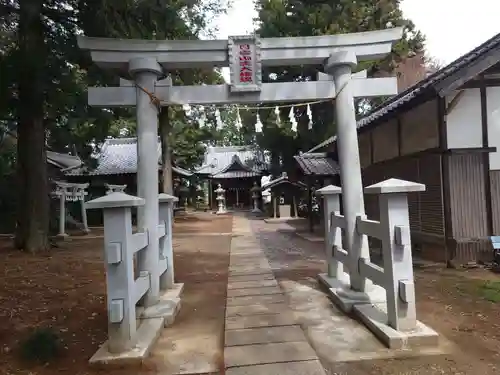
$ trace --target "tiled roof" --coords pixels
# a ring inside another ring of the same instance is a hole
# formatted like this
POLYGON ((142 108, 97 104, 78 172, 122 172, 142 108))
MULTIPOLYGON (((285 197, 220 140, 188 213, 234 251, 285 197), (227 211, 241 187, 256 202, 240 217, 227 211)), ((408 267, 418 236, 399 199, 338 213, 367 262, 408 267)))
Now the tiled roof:
MULTIPOLYGON (((438 85, 459 72, 463 69, 470 67, 482 60, 485 55, 499 49, 500 47, 500 34, 498 34, 468 53, 459 58, 447 66, 430 75, 426 78, 399 94, 387 100, 368 114, 368 115, 357 122, 358 129, 362 128, 400 108, 403 105, 414 101, 429 94, 438 95, 438 85)), ((310 153, 327 146, 336 141, 336 136, 333 136, 308 151, 310 153)), ((498 62, 492 59, 489 66, 485 65, 484 70, 498 62)))
POLYGON ((263 172, 249 171, 227 171, 229 172, 224 172, 213 175, 211 177, 215 179, 221 179, 240 178, 248 178, 260 176, 263 172))
MULTIPOLYGON (((89 175, 93 176, 100 175, 135 174, 137 171, 137 138, 118 138, 106 140, 97 159, 97 167, 92 170, 85 168, 80 168, 68 171, 66 175, 89 175)), ((172 170, 176 173, 187 177, 191 176, 193 173, 182 168, 173 166, 172 170)), ((161 142, 158 141, 157 151, 159 167, 161 162, 161 142)))
POLYGON ((83 163, 81 159, 77 156, 66 154, 59 153, 52 151, 47 151, 47 161, 52 164, 62 169, 62 170, 70 168, 75 168, 80 167, 83 163))
POLYGON ((336 175, 340 173, 340 169, 338 163, 330 157, 328 157, 326 153, 315 153, 303 154, 305 153, 294 156, 294 157, 304 174, 308 175, 312 175, 331 176, 336 175))
POLYGON ((280 177, 270 181, 266 184, 261 187, 262 190, 272 189, 277 186, 285 184, 287 184, 300 188, 304 189, 307 188, 307 185, 299 181, 290 181, 285 173, 280 177))
MULTIPOLYGON (((80 167, 83 163, 81 159, 77 156, 66 153, 62 153, 46 150, 46 156, 47 162, 55 166, 61 170, 76 168, 80 167)), ((3 132, 2 141, 2 145, 4 140, 7 140, 8 144, 12 145, 16 145, 18 140, 17 132, 14 130, 7 130, 3 132)))
POLYGON ((217 174, 229 172, 229 170, 234 171, 238 170, 252 173, 256 176, 268 169, 268 159, 264 153, 252 146, 231 146, 229 147, 208 147, 205 156, 203 164, 196 172, 198 174, 209 175, 215 178, 222 178, 217 174), (236 163, 241 168, 236 168, 236 163))

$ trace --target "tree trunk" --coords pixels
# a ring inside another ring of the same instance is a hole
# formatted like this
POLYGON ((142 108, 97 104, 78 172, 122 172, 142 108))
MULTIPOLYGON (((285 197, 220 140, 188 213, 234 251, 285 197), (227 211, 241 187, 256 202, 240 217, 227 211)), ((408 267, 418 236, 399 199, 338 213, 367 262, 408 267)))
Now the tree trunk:
POLYGON ((162 167, 162 192, 173 196, 172 166, 172 160, 171 149, 169 143, 169 139, 171 131, 171 125, 169 117, 169 107, 164 106, 166 107, 162 107, 159 116, 159 123, 161 143, 162 167))
POLYGON ((47 171, 45 141, 44 112, 44 68, 46 51, 43 26, 41 16, 43 0, 24 0, 20 2, 19 37, 20 63, 18 80, 19 90, 17 159, 18 193, 17 225, 15 243, 17 248, 32 252, 48 249, 49 211, 49 197, 47 171))

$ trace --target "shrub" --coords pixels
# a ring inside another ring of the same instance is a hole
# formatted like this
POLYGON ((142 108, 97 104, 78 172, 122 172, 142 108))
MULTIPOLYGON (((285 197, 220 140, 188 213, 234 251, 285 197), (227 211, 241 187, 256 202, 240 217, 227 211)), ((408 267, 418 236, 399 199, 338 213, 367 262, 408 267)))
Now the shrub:
POLYGON ((27 361, 34 361, 44 363, 46 363, 60 355, 61 349, 61 342, 57 333, 50 328, 36 328, 25 340, 21 342, 20 349, 22 358, 27 361))

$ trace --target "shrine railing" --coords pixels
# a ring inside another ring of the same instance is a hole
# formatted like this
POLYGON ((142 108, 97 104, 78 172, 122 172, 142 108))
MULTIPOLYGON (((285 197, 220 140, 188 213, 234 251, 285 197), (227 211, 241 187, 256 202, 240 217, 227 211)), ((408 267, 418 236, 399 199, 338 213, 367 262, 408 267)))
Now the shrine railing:
POLYGON ((158 235, 159 247, 158 262, 154 264, 152 269, 140 269, 136 275, 134 264, 136 255, 139 259, 148 248, 149 238, 147 230, 133 233, 132 220, 132 209, 144 206, 146 200, 119 192, 113 192, 87 203, 87 207, 93 209, 102 209, 104 220, 104 245, 108 311, 108 350, 112 353, 119 353, 132 349, 136 341, 138 326, 137 322, 141 317, 140 311, 137 307, 138 302, 146 295, 151 286, 151 277, 160 277, 160 290, 166 290, 174 286, 174 278, 172 240, 173 204, 178 198, 164 194, 159 195, 159 214, 158 235))
POLYGON ((323 196, 323 204, 325 232, 325 249, 327 253, 328 267, 328 278, 338 281, 338 285, 343 285, 348 289, 350 279, 357 278, 362 280, 361 284, 365 285, 367 279, 385 289, 388 325, 397 331, 407 331, 415 329, 417 322, 416 318, 414 281, 411 246, 407 193, 426 190, 424 185, 395 179, 391 179, 368 187, 364 189, 365 194, 379 194, 380 221, 369 220, 365 216, 358 215, 356 219, 356 231, 359 238, 355 242, 361 244, 364 236, 378 238, 382 244, 383 264, 379 266, 364 258, 354 259, 343 247, 342 235, 347 224, 344 216, 340 214, 340 200, 341 188, 331 185, 317 191, 317 194, 323 196), (348 271, 348 275, 344 273, 344 266, 348 271))

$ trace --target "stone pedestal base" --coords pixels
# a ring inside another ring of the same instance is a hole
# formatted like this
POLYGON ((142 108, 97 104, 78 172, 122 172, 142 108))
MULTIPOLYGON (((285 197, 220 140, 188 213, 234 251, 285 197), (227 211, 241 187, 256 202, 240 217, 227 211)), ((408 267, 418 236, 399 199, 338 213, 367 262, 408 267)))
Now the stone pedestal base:
POLYGON ((104 343, 88 362, 92 365, 116 365, 137 364, 142 362, 149 354, 153 346, 160 335, 163 328, 173 323, 181 305, 180 296, 183 290, 184 284, 175 284, 173 288, 168 290, 161 296, 159 301, 156 305, 146 308, 138 308, 136 311, 138 318, 137 340, 134 347, 127 351, 118 354, 109 352, 108 347, 108 342, 104 343))
POLYGON ((323 273, 318 275, 318 281, 324 286, 329 289, 331 289, 344 288, 342 287, 348 288, 349 286, 349 275, 345 273, 342 279, 338 279, 329 277, 327 273, 323 273))
POLYGON ((385 304, 373 305, 367 304, 354 306, 354 314, 381 342, 389 348, 398 350, 405 349, 414 349, 437 348, 439 345, 439 334, 418 320, 414 330, 404 332, 395 330, 387 324, 387 317, 385 304))
POLYGON ((368 292, 358 292, 349 288, 349 277, 346 273, 341 280, 330 278, 325 274, 320 274, 318 277, 319 281, 328 288, 328 292, 329 296, 336 306, 346 313, 350 313, 355 305, 364 304, 378 304, 386 302, 386 293, 385 289, 374 284, 368 292))
POLYGON ((253 213, 261 213, 262 212, 259 208, 255 208, 250 211, 253 213))
POLYGON ((282 223, 298 221, 304 221, 304 219, 299 217, 278 217, 274 218, 267 218, 263 220, 267 223, 282 223))
POLYGON ((163 318, 164 320, 164 326, 166 327, 173 324, 174 320, 180 309, 181 305, 180 295, 181 295, 184 287, 184 283, 177 283, 170 289, 165 292, 160 298, 159 302, 155 305, 148 308, 144 309, 140 315, 138 315, 140 319, 163 318))

